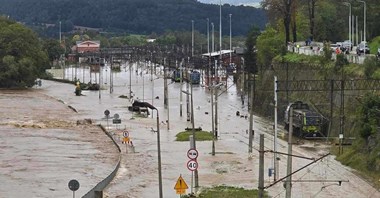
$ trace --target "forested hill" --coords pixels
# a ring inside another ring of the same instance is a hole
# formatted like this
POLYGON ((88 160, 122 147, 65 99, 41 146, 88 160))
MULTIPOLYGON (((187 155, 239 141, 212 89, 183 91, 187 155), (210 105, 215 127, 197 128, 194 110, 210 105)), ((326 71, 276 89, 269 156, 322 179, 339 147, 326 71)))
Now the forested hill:
MULTIPOLYGON (((219 5, 203 4, 195 0, 0 0, 0 15, 7 15, 12 19, 30 24, 37 24, 42 23, 57 24, 60 19, 62 22, 62 31, 69 31, 75 25, 97 28, 101 28, 106 31, 123 31, 142 34, 161 33, 167 30, 187 30, 191 31, 191 20, 194 20, 195 30, 205 33, 207 28, 207 17, 215 26, 215 31, 219 30, 219 5)), ((222 14, 223 34, 229 35, 229 14, 232 14, 232 23, 233 35, 245 35, 253 25, 263 28, 266 22, 265 14, 263 10, 252 7, 242 6, 231 6, 226 4, 222 6, 222 14)))

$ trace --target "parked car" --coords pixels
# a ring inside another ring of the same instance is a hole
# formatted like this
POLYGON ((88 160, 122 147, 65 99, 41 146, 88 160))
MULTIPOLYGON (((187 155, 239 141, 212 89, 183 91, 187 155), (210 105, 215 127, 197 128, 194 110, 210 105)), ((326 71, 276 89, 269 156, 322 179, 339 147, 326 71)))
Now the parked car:
POLYGON ((341 47, 346 50, 349 49, 349 51, 351 51, 353 46, 351 41, 349 40, 344 40, 346 41, 342 42, 342 46, 341 47))
POLYGON ((370 50, 366 42, 361 42, 357 47, 356 51, 358 55, 359 55, 363 53, 368 54, 370 53, 370 50))

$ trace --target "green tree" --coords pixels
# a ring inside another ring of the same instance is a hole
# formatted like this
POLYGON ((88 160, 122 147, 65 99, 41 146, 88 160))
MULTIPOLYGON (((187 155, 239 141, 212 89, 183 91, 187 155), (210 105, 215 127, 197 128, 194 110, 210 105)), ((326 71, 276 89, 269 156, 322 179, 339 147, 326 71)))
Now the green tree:
POLYGON ((270 27, 267 27, 265 31, 261 33, 261 34, 257 39, 257 43, 256 47, 257 51, 257 59, 259 64, 264 67, 268 67, 272 64, 272 60, 275 56, 280 54, 284 51, 282 43, 283 43, 283 34, 279 34, 276 30, 270 27))
POLYGON ((0 87, 8 88, 17 87, 33 86, 36 78, 42 75, 49 66, 48 56, 45 51, 42 50, 42 45, 34 32, 20 24, 0 16, 0 26, 2 27, 0 30, 0 87))
POLYGON ((247 36, 245 46, 246 44, 246 49, 247 49, 244 55, 245 60, 246 70, 247 71, 251 73, 257 73, 258 69, 257 66, 257 62, 256 45, 257 39, 260 34, 260 32, 259 28, 253 26, 247 36))
POLYGON ((55 60, 59 59, 61 55, 65 52, 64 48, 60 45, 59 41, 52 39, 47 39, 43 40, 43 47, 48 55, 49 61, 52 62, 55 60))
POLYGON ((380 125, 380 96, 372 93, 366 95, 365 96, 362 101, 362 103, 359 109, 360 117, 360 135, 368 144, 368 137, 377 132, 378 128, 380 125))

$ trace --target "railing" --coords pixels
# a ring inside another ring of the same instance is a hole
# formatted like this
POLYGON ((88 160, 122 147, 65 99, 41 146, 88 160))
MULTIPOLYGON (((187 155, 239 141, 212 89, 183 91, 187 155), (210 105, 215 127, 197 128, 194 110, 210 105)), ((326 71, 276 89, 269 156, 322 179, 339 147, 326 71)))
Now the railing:
POLYGON ((118 148, 119 152, 120 153, 118 162, 114 170, 104 179, 100 182, 82 197, 83 198, 98 198, 102 197, 103 191, 111 181, 112 181, 116 174, 120 166, 121 160, 121 150, 119 146, 112 136, 102 125, 98 125, 105 133, 114 143, 117 148, 118 148))

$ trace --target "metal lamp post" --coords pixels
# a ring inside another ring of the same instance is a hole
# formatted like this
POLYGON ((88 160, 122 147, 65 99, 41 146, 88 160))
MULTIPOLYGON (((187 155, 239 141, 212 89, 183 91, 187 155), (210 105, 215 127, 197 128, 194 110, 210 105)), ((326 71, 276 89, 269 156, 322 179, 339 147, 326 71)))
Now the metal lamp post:
MULTIPOLYGON (((366 44, 366 2, 364 1, 358 0, 356 1, 360 2, 364 4, 364 29, 363 34, 365 35, 363 35, 365 46, 366 44)), ((365 54, 365 48, 364 50, 364 56, 365 54)))
POLYGON ((230 24, 230 65, 232 61, 232 21, 231 20, 232 14, 229 14, 230 24))
POLYGON ((351 43, 353 43, 352 40, 353 40, 352 38, 351 31, 352 33, 351 28, 351 9, 352 11, 351 7, 351 3, 347 2, 343 2, 343 4, 349 6, 349 41, 350 39, 351 43))
POLYGON ((146 102, 144 102, 141 104, 145 107, 147 107, 153 110, 156 110, 157 114, 157 132, 156 130, 157 136, 157 140, 158 158, 158 170, 159 188, 159 198, 163 198, 162 181, 161 161, 161 157, 160 140, 160 128, 159 113, 157 108, 150 104, 146 102))
POLYGON ((158 171, 159 187, 159 197, 162 198, 163 198, 162 184, 162 180, 161 163, 161 157, 160 140, 160 130, 159 123, 160 125, 159 117, 159 113, 157 109, 155 107, 154 109, 156 110, 157 114, 157 141, 158 157, 158 171))
POLYGON ((215 48, 214 41, 214 23, 211 23, 212 31, 212 47, 211 48, 213 53, 215 51, 214 46, 215 48))
POLYGON ((194 20, 191 20, 192 24, 192 58, 194 55, 194 20))
POLYGON ((207 48, 208 46, 207 50, 208 49, 207 53, 210 53, 210 49, 209 36, 209 18, 207 18, 207 48))

